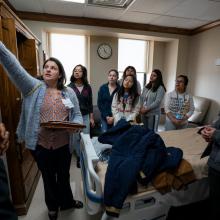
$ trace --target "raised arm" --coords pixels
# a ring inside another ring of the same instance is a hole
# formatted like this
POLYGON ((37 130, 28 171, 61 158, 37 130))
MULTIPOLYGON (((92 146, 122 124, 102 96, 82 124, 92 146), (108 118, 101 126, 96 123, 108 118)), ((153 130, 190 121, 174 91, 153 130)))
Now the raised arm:
POLYGON ((0 63, 4 68, 8 76, 12 82, 21 92, 24 96, 28 95, 32 90, 40 84, 40 81, 36 79, 29 74, 27 72, 21 65, 15 56, 6 48, 4 44, 0 41, 0 63))

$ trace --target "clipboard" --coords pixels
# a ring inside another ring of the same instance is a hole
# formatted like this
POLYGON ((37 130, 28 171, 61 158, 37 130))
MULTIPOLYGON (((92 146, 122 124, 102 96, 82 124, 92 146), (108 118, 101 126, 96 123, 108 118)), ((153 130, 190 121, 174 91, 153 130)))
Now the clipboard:
POLYGON ((66 129, 75 131, 76 130, 81 130, 86 127, 85 125, 71 122, 65 121, 47 121, 49 122, 44 122, 40 123, 40 126, 45 128, 56 129, 66 129))

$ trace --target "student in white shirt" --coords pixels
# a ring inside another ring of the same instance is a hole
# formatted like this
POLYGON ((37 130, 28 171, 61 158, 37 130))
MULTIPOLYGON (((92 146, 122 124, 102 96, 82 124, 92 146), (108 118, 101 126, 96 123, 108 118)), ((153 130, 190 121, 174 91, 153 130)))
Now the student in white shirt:
POLYGON ((193 114, 194 110, 194 105, 192 96, 188 93, 187 94, 186 90, 188 83, 188 77, 184 75, 179 75, 176 80, 176 83, 175 90, 167 94, 165 100, 165 111, 166 115, 165 130, 174 130, 186 128, 188 124, 188 118, 193 114))

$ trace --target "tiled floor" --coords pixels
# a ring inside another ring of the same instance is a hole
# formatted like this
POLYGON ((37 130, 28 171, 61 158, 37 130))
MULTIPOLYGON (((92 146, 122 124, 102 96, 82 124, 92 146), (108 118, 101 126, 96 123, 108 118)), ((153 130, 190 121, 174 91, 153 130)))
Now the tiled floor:
MULTIPOLYGON (((19 220, 48 220, 47 211, 47 209, 44 200, 44 194, 42 178, 41 177, 37 187, 32 201, 29 209, 27 215, 19 217, 19 220)), ((71 166, 71 187, 73 192, 74 198, 79 200, 84 201, 84 197, 81 188, 81 174, 80 169, 77 169, 75 165, 75 158, 73 155, 73 160, 71 166)), ((79 209, 71 210, 60 212, 58 220, 74 220, 72 219, 79 220, 96 220, 101 219, 101 214, 93 216, 89 216, 86 211, 84 207, 83 209, 79 209)))

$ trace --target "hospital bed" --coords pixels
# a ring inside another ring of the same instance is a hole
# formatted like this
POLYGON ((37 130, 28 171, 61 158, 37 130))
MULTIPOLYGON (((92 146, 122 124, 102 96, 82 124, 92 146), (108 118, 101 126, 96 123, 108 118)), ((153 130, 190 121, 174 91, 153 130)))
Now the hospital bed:
MULTIPOLYGON (((183 151, 183 158, 187 160, 191 164, 196 177, 196 181, 188 185, 187 189, 178 191, 174 190, 163 195, 159 192, 151 185, 147 187, 138 187, 138 193, 134 195, 129 195, 125 201, 119 217, 120 220, 162 220, 166 219, 170 206, 180 206, 206 199, 208 196, 207 167, 207 158, 200 158, 202 153, 208 144, 203 139, 197 132, 200 128, 187 128, 187 129, 159 132, 167 147, 168 146, 173 146, 181 148, 183 151)), ((81 133, 81 167, 83 184, 83 188, 85 199, 85 204, 88 214, 93 215, 103 211, 104 208, 103 203, 103 199, 104 179, 107 166, 106 162, 100 162, 95 146, 97 143, 100 145, 97 140, 94 142, 89 135, 81 133)), ((102 220, 112 218, 106 218, 106 214, 103 213, 102 220)), ((103 145, 103 149, 110 147, 103 145)))

